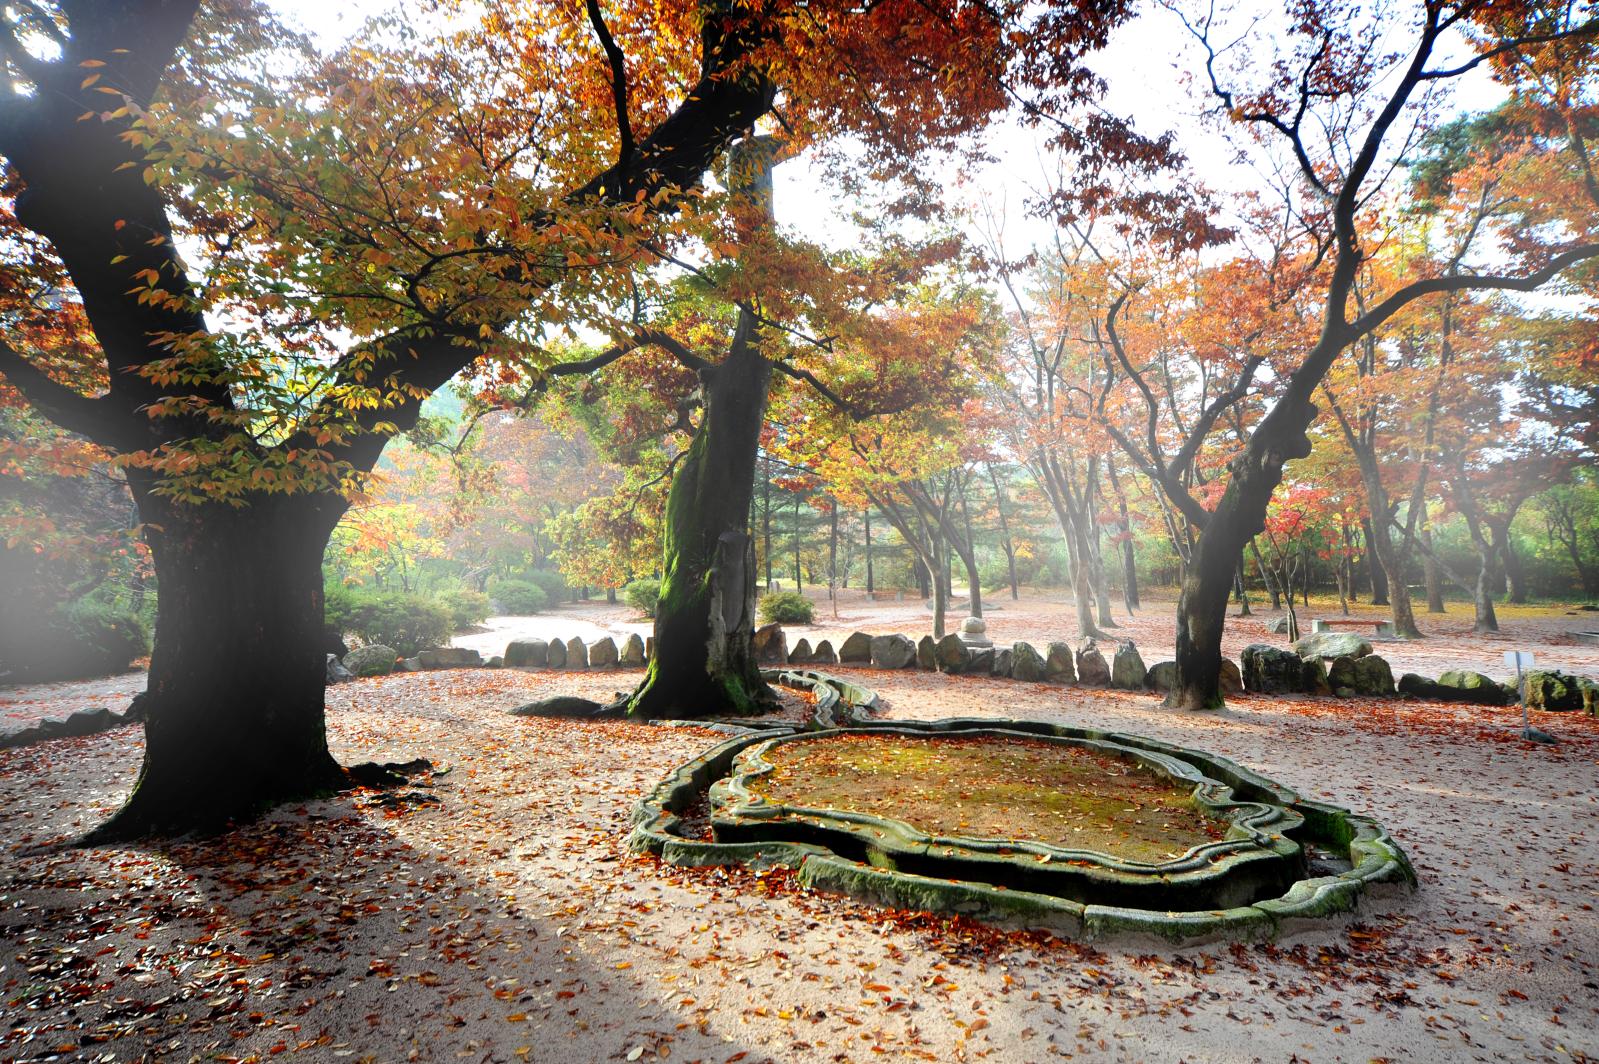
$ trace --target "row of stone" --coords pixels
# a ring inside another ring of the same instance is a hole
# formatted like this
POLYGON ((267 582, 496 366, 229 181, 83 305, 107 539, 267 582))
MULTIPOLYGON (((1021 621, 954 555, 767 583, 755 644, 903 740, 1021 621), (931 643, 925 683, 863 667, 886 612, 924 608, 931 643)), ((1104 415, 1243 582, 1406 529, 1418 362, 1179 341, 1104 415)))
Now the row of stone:
POLYGON ((1057 682, 1139 689, 1146 687, 1146 668, 1131 641, 1120 644, 1109 662, 1092 639, 1075 648, 1064 642, 1049 642, 1042 650, 1024 641, 1008 647, 976 645, 953 633, 940 638, 928 635, 915 642, 904 634, 874 635, 856 631, 834 648, 830 640, 823 639, 813 646, 802 637, 785 657, 790 665, 844 664, 894 670, 914 667, 954 674, 988 675, 1032 682, 1057 682))
MULTIPOLYGON (((1312 637, 1296 642, 1293 650, 1260 644, 1248 645, 1242 654, 1244 688, 1256 694, 1326 694, 1388 697, 1397 694, 1417 698, 1495 706, 1515 704, 1519 696, 1516 687, 1471 670, 1448 670, 1436 679, 1408 672, 1395 681, 1390 665, 1372 651, 1371 644, 1358 636, 1340 635, 1332 638, 1312 637)), ((1529 671, 1522 680, 1529 708, 1558 712, 1583 710, 1599 716, 1599 683, 1553 670, 1529 671)))
POLYGON ((0 729, 0 748, 17 747, 51 739, 82 737, 97 734, 118 726, 141 721, 140 694, 123 713, 105 708, 93 708, 78 710, 63 718, 47 719, 16 729, 0 729))
POLYGON ((485 667, 537 667, 561 669, 579 669, 613 667, 642 667, 653 650, 653 641, 632 633, 619 644, 608 636, 590 643, 576 637, 564 641, 538 639, 512 640, 503 655, 496 655, 484 660, 477 650, 455 647, 426 650, 402 660, 394 649, 380 644, 372 644, 351 650, 341 661, 329 654, 328 682, 360 677, 384 675, 397 671, 413 672, 438 669, 485 667))
MULTIPOLYGON (((757 630, 754 642, 756 660, 763 665, 854 665, 887 669, 920 668, 954 674, 988 675, 1030 682, 1060 682, 1167 693, 1176 682, 1176 663, 1166 660, 1147 667, 1132 641, 1120 641, 1109 660, 1092 639, 1074 648, 1063 641, 1050 642, 1041 650, 1024 641, 1005 647, 970 643, 957 634, 913 640, 904 634, 876 635, 855 631, 835 648, 830 640, 799 639, 790 651, 782 628, 774 624, 757 630)), ((1391 697, 1396 695, 1493 705, 1509 705, 1518 699, 1514 688, 1472 671, 1448 671, 1435 680, 1407 673, 1396 682, 1391 667, 1362 636, 1346 633, 1315 633, 1296 642, 1291 649, 1258 643, 1244 648, 1240 665, 1224 658, 1220 678, 1221 694, 1302 694, 1347 697, 1391 697)), ((354 649, 340 662, 330 656, 328 680, 410 671, 467 667, 522 667, 571 669, 643 667, 653 653, 653 640, 634 633, 618 642, 609 635, 589 643, 579 638, 513 640, 502 655, 483 660, 477 651, 461 648, 430 650, 400 661, 392 648, 376 645, 354 649)), ((1528 706, 1557 711, 1584 709, 1599 714, 1599 683, 1544 670, 1526 675, 1528 706)))

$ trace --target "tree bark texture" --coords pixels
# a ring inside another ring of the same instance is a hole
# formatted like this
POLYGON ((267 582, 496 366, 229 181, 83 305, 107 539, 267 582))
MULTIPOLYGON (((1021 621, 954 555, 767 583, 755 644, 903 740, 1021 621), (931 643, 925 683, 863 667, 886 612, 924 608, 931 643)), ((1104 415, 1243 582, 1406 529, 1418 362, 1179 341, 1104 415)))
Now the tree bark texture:
POLYGON ((759 675, 752 648, 756 600, 754 542, 747 529, 759 439, 766 409, 772 367, 754 346, 754 319, 742 312, 728 358, 703 372, 704 417, 669 490, 664 529, 664 574, 654 628, 654 651, 645 679, 625 704, 628 716, 650 719, 752 714, 768 708, 774 699, 759 675))
POLYGON ((135 473, 131 476, 160 580, 155 638, 145 702, 146 751, 136 786, 123 808, 89 837, 98 842, 216 827, 255 815, 273 804, 328 792, 344 783, 345 775, 328 751, 324 721, 325 649, 322 558, 330 533, 347 504, 330 496, 261 496, 237 508, 215 503, 196 506, 174 503, 152 493, 150 479, 135 473))

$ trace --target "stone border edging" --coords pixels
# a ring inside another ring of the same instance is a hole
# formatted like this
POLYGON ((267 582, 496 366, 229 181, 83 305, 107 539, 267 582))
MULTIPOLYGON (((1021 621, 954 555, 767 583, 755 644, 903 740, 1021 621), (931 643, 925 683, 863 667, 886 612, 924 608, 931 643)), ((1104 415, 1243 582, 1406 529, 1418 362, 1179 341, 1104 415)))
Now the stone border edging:
POLYGON ((0 748, 16 748, 54 739, 85 737, 101 733, 126 724, 142 723, 142 715, 131 703, 129 709, 119 712, 102 707, 76 710, 64 718, 46 718, 33 725, 11 731, 0 731, 0 748))
POLYGON ((831 728, 865 723, 871 719, 870 714, 880 708, 881 702, 876 691, 831 675, 802 669, 762 669, 760 675, 764 681, 788 687, 812 692, 817 700, 809 725, 812 729, 831 728))
POLYGON ((1352 912, 1367 898, 1383 890, 1399 892, 1415 889, 1417 881, 1409 860, 1378 822, 1337 806, 1301 799, 1296 793, 1223 757, 1129 734, 1041 722, 978 718, 954 718, 941 721, 900 721, 857 724, 850 731, 911 730, 927 734, 951 734, 998 727, 1028 734, 1105 740, 1174 757, 1229 785, 1239 797, 1281 804, 1303 817, 1298 839, 1346 855, 1351 867, 1347 871, 1297 880, 1280 896, 1229 909, 1177 913, 1078 902, 1043 894, 884 869, 848 859, 816 844, 781 841, 716 842, 683 837, 680 814, 716 781, 728 774, 739 752, 785 733, 772 728, 729 739, 679 767, 635 806, 630 846, 679 866, 742 864, 757 868, 779 865, 795 869, 802 885, 892 907, 959 913, 992 922, 1045 927, 1072 937, 1091 940, 1124 935, 1152 936, 1178 946, 1219 939, 1246 940, 1275 938, 1331 916, 1352 912))

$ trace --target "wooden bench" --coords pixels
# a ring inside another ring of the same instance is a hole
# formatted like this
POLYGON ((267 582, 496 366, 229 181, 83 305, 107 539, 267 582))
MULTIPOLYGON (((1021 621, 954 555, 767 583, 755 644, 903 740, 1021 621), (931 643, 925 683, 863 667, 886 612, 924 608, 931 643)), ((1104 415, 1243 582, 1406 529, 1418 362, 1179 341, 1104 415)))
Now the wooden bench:
POLYGON ((905 592, 901 589, 890 589, 886 590, 875 590, 869 593, 872 601, 902 601, 905 596, 905 592))
POLYGON ((1371 626, 1376 636, 1393 636, 1394 630, 1391 621, 1356 618, 1332 618, 1328 619, 1313 619, 1312 624, 1312 632, 1323 632, 1333 628, 1371 626))

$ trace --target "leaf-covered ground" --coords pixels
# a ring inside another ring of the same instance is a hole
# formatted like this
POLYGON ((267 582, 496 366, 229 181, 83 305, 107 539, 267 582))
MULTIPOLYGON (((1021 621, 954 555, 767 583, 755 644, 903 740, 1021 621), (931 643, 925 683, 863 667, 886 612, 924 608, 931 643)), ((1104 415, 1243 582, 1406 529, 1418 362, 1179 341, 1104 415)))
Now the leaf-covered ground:
POLYGON ((862 813, 898 820, 930 835, 1034 841, 1075 849, 1086 849, 1128 860, 1158 863, 1225 836, 1227 821, 1203 813, 1192 799, 1193 786, 1168 779, 1130 759, 1096 753, 1083 747, 1016 737, 919 737, 857 734, 780 745, 764 757, 774 768, 750 783, 751 791, 780 804, 862 813))
POLYGON ((1511 712, 1370 702, 1248 701, 1218 715, 1171 715, 1148 696, 903 673, 861 673, 886 695, 890 715, 1028 715, 1109 725, 1216 750, 1314 795, 1378 815, 1409 850, 1424 881, 1421 893, 1348 923, 1272 945, 1165 949, 1150 943, 1089 946, 799 892, 788 874, 675 870, 625 852, 632 802, 669 768, 716 740, 702 730, 530 720, 504 715, 506 706, 559 691, 606 695, 630 676, 471 671, 396 676, 334 687, 329 727, 342 760, 432 758, 452 771, 401 795, 358 794, 288 810, 222 837, 79 852, 58 845, 114 808, 139 764, 137 729, 0 752, 0 942, 1 1060, 223 1059, 560 1061, 1179 1060, 1584 1060, 1599 1052, 1599 840, 1599 722, 1568 715, 1535 720, 1566 740, 1556 749, 1512 739, 1511 712))

